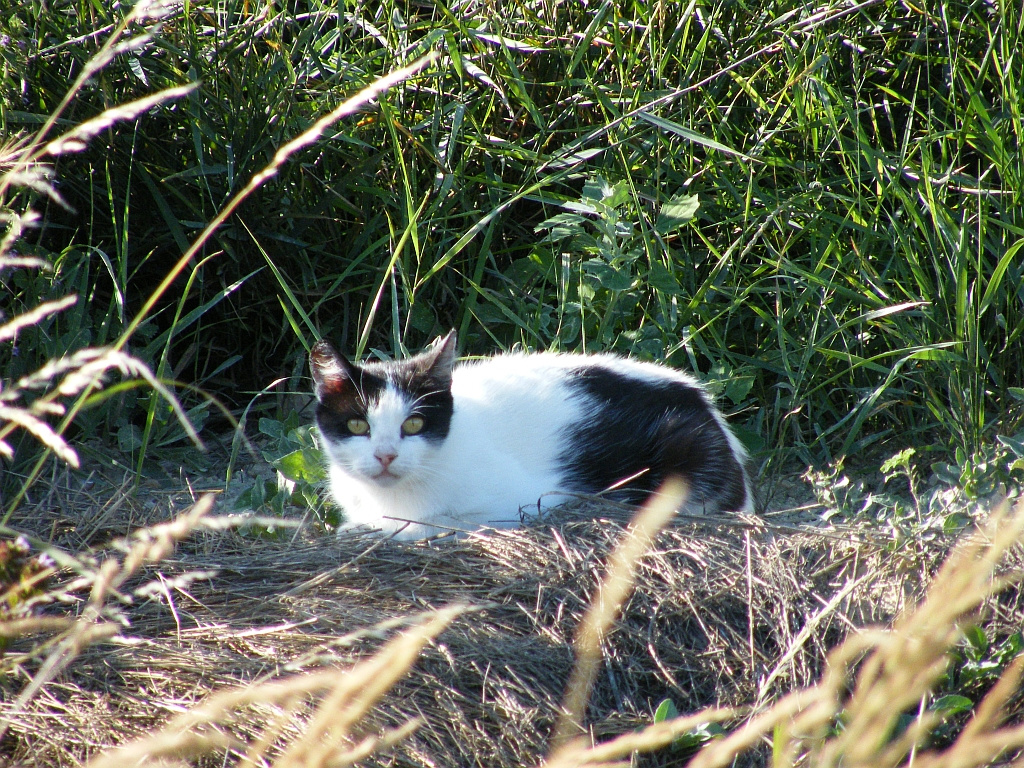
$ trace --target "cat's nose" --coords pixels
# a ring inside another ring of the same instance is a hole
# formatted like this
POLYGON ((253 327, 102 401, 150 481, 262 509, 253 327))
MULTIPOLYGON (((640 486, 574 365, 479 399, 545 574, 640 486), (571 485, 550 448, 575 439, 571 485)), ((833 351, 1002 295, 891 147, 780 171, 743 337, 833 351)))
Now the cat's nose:
POLYGON ((383 452, 379 453, 374 453, 375 457, 381 465, 384 470, 387 470, 392 462, 397 458, 397 454, 389 452, 383 452))

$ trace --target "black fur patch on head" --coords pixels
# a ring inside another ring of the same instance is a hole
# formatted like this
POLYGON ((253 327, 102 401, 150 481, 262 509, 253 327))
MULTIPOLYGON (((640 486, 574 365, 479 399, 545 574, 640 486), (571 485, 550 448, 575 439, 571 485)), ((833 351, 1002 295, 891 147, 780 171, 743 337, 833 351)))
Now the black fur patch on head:
POLYGON ((744 470, 703 393, 696 387, 677 380, 654 381, 637 378, 596 364, 581 367, 572 372, 569 385, 594 404, 593 411, 568 431, 560 457, 574 491, 595 494, 627 478, 636 476, 609 497, 640 504, 670 476, 679 475, 690 484, 691 503, 699 505, 706 500, 725 511, 742 510, 747 498, 744 470))
POLYGON ((369 405, 378 399, 386 386, 386 379, 350 362, 341 356, 327 342, 319 342, 312 350, 310 360, 317 398, 315 417, 317 426, 325 436, 336 440, 345 439, 352 436, 347 424, 352 418, 365 419, 369 405))
POLYGON ((334 439, 343 439, 352 436, 346 424, 353 418, 366 419, 368 410, 378 401, 389 383, 407 396, 412 406, 410 415, 417 415, 424 419, 424 426, 417 436, 436 441, 443 440, 448 434, 454 406, 451 390, 452 367, 454 362, 454 335, 450 334, 428 351, 402 361, 371 361, 361 364, 350 363, 323 342, 314 347, 311 362, 317 394, 316 423, 321 432, 334 439))
POLYGON ((412 405, 410 413, 424 418, 424 426, 417 435, 429 440, 440 441, 447 437, 454 408, 454 402, 451 390, 451 371, 446 374, 437 370, 423 359, 423 354, 403 361, 366 363, 362 368, 370 375, 380 376, 391 382, 394 387, 405 394, 412 405))

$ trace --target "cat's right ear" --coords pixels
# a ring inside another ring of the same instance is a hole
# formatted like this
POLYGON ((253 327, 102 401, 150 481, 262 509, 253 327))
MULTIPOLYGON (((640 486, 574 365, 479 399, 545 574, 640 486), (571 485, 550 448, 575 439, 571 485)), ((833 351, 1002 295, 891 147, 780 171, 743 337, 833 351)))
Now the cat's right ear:
POLYGON ((354 371, 351 363, 337 353, 333 347, 328 342, 321 340, 314 345, 310 354, 310 367, 315 386, 315 393, 318 400, 322 402, 327 397, 340 394, 352 384, 354 371))

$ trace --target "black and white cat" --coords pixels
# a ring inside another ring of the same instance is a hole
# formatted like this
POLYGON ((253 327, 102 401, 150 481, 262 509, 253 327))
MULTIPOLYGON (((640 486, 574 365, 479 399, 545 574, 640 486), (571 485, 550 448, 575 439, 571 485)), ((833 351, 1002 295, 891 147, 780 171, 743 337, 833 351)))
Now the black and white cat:
POLYGON ((323 340, 314 346, 310 359, 317 400, 316 422, 328 455, 331 492, 345 514, 346 526, 368 526, 408 538, 420 538, 453 528, 514 527, 520 523, 520 509, 553 506, 577 494, 595 494, 614 487, 609 497, 639 504, 670 475, 680 475, 691 484, 687 511, 751 511, 753 506, 744 450, 703 388, 691 377, 666 367, 605 354, 503 354, 487 359, 456 364, 456 339, 453 331, 422 353, 402 361, 350 363, 323 340))

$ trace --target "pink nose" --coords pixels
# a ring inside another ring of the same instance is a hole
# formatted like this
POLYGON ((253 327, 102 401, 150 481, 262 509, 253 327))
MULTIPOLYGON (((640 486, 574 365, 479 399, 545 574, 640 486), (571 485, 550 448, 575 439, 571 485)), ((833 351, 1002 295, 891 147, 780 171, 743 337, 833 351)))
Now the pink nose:
POLYGON ((375 457, 379 462, 384 470, 387 470, 392 462, 397 458, 397 454, 393 453, 374 453, 375 457))

